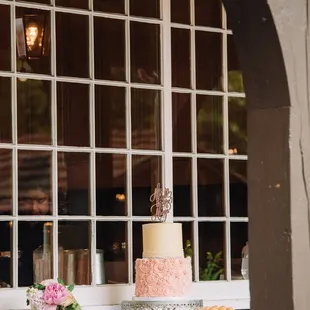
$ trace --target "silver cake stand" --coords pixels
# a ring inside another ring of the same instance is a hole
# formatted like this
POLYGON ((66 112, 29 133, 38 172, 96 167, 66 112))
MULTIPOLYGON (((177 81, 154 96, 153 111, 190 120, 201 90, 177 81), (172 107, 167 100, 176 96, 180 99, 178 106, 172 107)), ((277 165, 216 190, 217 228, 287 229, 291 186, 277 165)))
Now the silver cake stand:
POLYGON ((180 309, 199 310, 196 308, 200 308, 203 307, 203 300, 174 300, 168 301, 170 300, 160 301, 144 301, 141 300, 137 301, 123 301, 122 304, 121 309, 124 310, 133 310, 131 309, 140 310, 175 310, 180 309))

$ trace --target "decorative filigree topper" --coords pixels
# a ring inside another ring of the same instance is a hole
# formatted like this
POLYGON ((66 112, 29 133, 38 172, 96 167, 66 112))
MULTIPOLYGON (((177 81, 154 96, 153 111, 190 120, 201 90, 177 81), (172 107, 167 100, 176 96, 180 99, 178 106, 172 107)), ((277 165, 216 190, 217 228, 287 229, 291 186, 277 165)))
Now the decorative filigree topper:
POLYGON ((172 200, 172 192, 167 188, 163 188, 163 190, 160 186, 160 183, 158 183, 156 188, 155 188, 154 192, 150 197, 150 202, 152 202, 153 203, 150 209, 152 215, 151 216, 151 220, 157 222, 165 222, 167 218, 167 214, 168 214, 171 208, 172 200))

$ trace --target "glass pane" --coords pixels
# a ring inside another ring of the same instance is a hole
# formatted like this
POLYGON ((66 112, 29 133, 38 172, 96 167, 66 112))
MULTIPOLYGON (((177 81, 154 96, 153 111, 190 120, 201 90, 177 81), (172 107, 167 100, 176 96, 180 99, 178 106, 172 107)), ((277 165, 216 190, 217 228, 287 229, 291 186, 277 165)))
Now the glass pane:
POLYGON ((155 24, 151 24, 136 22, 130 22, 130 44, 131 66, 131 78, 132 82, 144 83, 153 84, 161 84, 161 65, 160 61, 161 57, 160 53, 161 49, 160 38, 160 26, 155 24))
POLYGON ((97 222, 97 243, 96 266, 97 269, 96 274, 96 284, 109 284, 128 283, 128 257, 127 246, 128 242, 127 237, 127 222, 97 222), (99 264, 101 260, 103 263, 99 264))
POLYGON ((161 92, 156 90, 136 89, 131 89, 131 106, 132 140, 132 148, 137 149, 146 149, 159 150, 162 148, 161 141, 161 92))
POLYGON ((242 251, 248 240, 248 223, 246 222, 233 222, 229 225, 231 225, 231 266, 232 280, 242 280, 243 278, 241 274, 242 251))
POLYGON ((190 30, 186 29, 172 28, 171 31, 171 43, 172 75, 172 87, 178 87, 191 88, 191 64, 190 41, 190 30))
POLYGON ((18 242, 19 258, 18 267, 19 265, 18 274, 18 286, 29 286, 34 283, 38 283, 44 280, 53 278, 53 250, 52 233, 53 229, 52 222, 39 222, 31 221, 21 222, 18 223, 18 242))
POLYGON ((52 169, 51 165, 52 161, 52 153, 48 151, 30 151, 18 150, 18 211, 20 215, 48 215, 52 214, 52 169))
POLYGON ((221 216, 225 215, 224 204, 224 161, 219 159, 197 159, 198 181, 198 216, 221 216))
POLYGON ((50 22, 50 12, 46 10, 41 10, 18 7, 16 9, 16 39, 17 51, 16 49, 17 60, 16 64, 18 72, 36 73, 43 74, 51 74, 51 51, 50 43, 51 45, 50 36, 51 29, 50 22))
POLYGON ((101 11, 109 13, 118 13, 123 14, 125 13, 125 9, 124 0, 93 0, 93 6, 95 11, 101 11))
POLYGON ((88 4, 89 0, 56 0, 56 3, 54 3, 58 6, 69 7, 83 9, 88 9, 88 4))
POLYGON ((122 148, 126 148, 126 89, 122 87, 105 86, 101 85, 95 85, 95 131, 96 147, 122 148))
POLYGON ((4 5, 0 5, 0 38, 1 36, 0 45, 0 70, 9 71, 11 70, 11 34, 10 13, 10 6, 4 5))
POLYGON ((58 145, 77 146, 89 146, 89 86, 86 84, 82 84, 59 82, 57 84, 57 123, 58 145))
POLYGON ((196 89, 217 90, 222 90, 222 35, 218 33, 214 33, 202 31, 195 31, 196 49, 196 89))
POLYGON ((0 288, 12 287, 13 279, 13 269, 12 250, 13 230, 13 226, 12 222, 6 221, 0 221, 0 232, 1 236, 0 247, 0 288))
MULTIPOLYGON (((0 164, 1 162, 0 169, 0 215, 11 215, 12 213, 12 150, 0 149, 0 164)), ((1 276, 0 279, 1 281, 1 276)))
POLYGON ((125 81, 126 77, 125 48, 125 22, 126 21, 108 18, 94 17, 94 44, 95 78, 97 79, 116 80, 125 81))
POLYGON ((50 0, 16 0, 19 2, 28 2, 32 3, 30 2, 45 4, 50 4, 50 0))
POLYGON ((199 231, 199 267, 200 273, 199 277, 200 281, 208 281, 221 280, 225 279, 225 225, 224 223, 216 222, 200 222, 198 227, 199 231), (208 252, 210 253, 208 256, 208 252))
POLYGON ((237 160, 229 160, 229 176, 230 198, 230 215, 234 217, 247 217, 248 214, 247 209, 247 161, 237 160))
MULTIPOLYGON (((133 245, 132 243, 133 249, 133 262, 135 262, 137 258, 142 258, 143 247, 142 236, 142 225, 147 224, 147 222, 134 222, 132 223, 133 237, 133 245)), ((135 264, 133 264, 133 273, 134 277, 133 281, 135 282, 135 278, 136 274, 135 269, 135 264)))
POLYGON ((64 76, 71 76, 89 78, 89 25, 88 16, 83 15, 79 15, 57 12, 56 15, 56 37, 57 75, 64 76))
POLYGON ((247 134, 247 111, 246 98, 230 97, 228 99, 229 128, 229 154, 234 155, 247 154, 247 143, 248 139, 247 134))
POLYGON ((145 5, 145 0, 130 0, 130 14, 132 15, 146 17, 160 18, 160 0, 148 0, 147 5, 145 5))
POLYGON ((97 215, 106 216, 120 216, 127 215, 127 197, 126 182, 127 170, 126 155, 114 154, 96 154, 96 211, 97 215))
POLYGON ((30 80, 32 79, 23 80, 17 79, 17 117, 18 143, 27 144, 51 144, 51 82, 42 80, 30 80))
POLYGON ((172 93, 172 107, 173 129, 173 152, 191 152, 192 148, 191 119, 191 95, 183 93, 172 93))
POLYGON ((80 153, 58 152, 58 187, 60 196, 59 197, 59 214, 74 215, 90 215, 90 161, 88 153, 80 153))
POLYGON ((171 22, 176 23, 186 24, 190 24, 190 1, 188 0, 171 0, 171 22))
POLYGON ((199 26, 205 26, 209 27, 222 28, 222 5, 220 0, 207 0, 209 1, 201 0, 195 0, 195 24, 199 26))
POLYGON ((192 216, 192 162, 191 158, 173 158, 173 201, 174 209, 173 207, 174 216, 192 216))
POLYGON ((223 103, 222 105, 223 98, 218 96, 212 96, 196 95, 196 112, 197 134, 197 152, 202 153, 207 153, 222 154, 223 152, 223 103))
POLYGON ((63 275, 63 279, 66 284, 74 283, 77 285, 90 285, 92 281, 91 276, 91 258, 90 235, 91 226, 89 221, 60 221, 58 224, 59 235, 58 240, 59 241, 58 248, 59 254, 61 252, 59 268, 59 275, 63 275))
POLYGON ((138 216, 151 216, 150 208, 151 206, 150 197, 156 187, 158 183, 162 183, 162 158, 158 156, 150 156, 132 155, 132 195, 133 215, 138 216))
POLYGON ((8 143, 12 142, 12 121, 11 100, 11 79, 9 78, 4 77, 0 77, 0 100, 1 104, 0 123, 0 143, 8 143))

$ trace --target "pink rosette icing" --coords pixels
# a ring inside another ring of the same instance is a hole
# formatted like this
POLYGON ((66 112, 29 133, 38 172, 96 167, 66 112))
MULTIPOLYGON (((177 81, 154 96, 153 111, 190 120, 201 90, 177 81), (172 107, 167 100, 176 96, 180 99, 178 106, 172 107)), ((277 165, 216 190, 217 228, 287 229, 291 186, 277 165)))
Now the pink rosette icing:
POLYGON ((181 297, 189 295, 192 283, 192 271, 190 258, 149 258, 145 259, 136 259, 136 276, 135 297, 181 297))

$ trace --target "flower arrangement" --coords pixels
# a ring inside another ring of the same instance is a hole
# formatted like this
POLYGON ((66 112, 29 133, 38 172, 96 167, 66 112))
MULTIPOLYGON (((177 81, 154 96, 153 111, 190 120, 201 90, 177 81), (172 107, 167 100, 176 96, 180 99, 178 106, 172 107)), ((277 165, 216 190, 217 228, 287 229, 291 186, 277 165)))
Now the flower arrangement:
POLYGON ((52 279, 42 281, 41 283, 36 283, 29 287, 27 291, 27 305, 30 305, 31 310, 81 310, 80 306, 74 297, 72 293, 74 288, 74 284, 66 286, 62 280, 63 279, 58 278, 57 281, 52 279))

